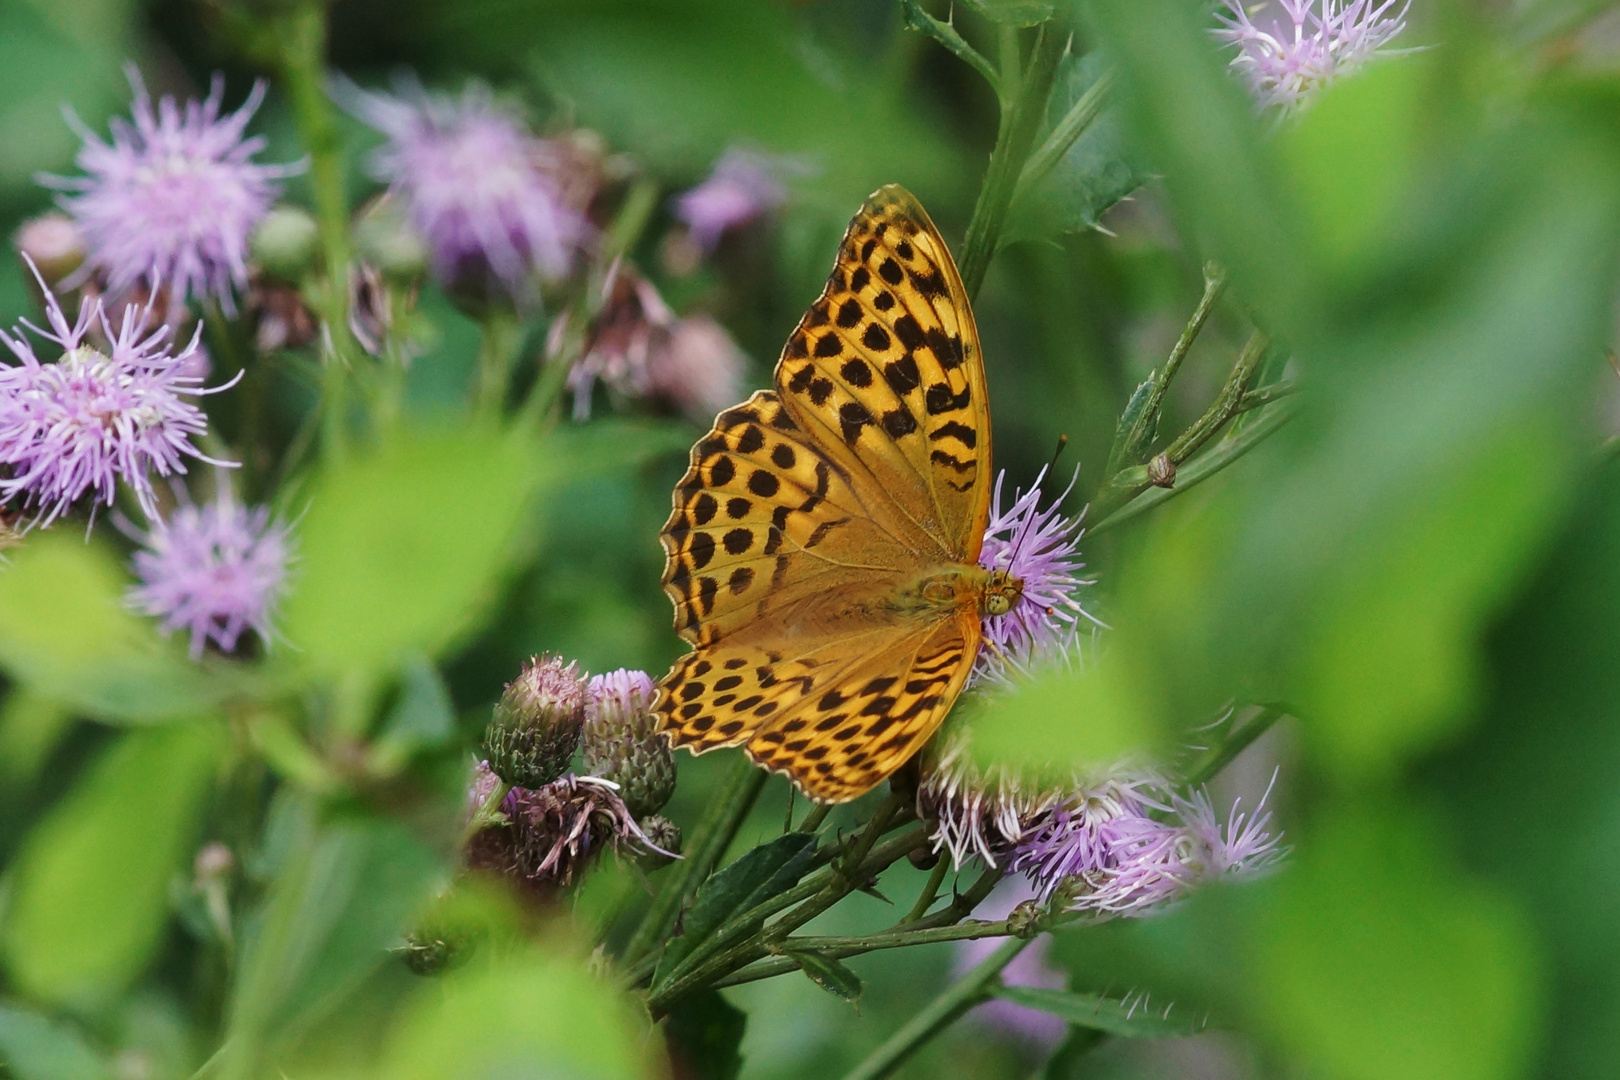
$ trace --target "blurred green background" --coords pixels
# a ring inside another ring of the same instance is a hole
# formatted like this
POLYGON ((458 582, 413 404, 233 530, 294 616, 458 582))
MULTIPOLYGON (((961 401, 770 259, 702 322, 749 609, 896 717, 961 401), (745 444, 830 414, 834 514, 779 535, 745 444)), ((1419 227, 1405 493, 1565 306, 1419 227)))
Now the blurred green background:
MULTIPOLYGON (((1224 701, 1282 703, 1293 717, 1237 771, 1263 778, 1277 759, 1293 866, 1259 886, 1215 891, 1160 919, 1063 934, 1055 946, 1077 989, 1154 991, 1221 1029, 1189 1039, 1115 1043, 1046 1070, 1051 1077, 1603 1078, 1620 1068, 1620 480, 1612 448, 1615 254, 1620 231, 1620 81, 1606 6, 1570 1, 1419 4, 1402 44, 1429 48, 1375 65, 1287 125, 1255 118, 1207 37, 1208 6, 1176 0, 1075 4, 1076 51, 1100 50, 1117 79, 1099 150, 1143 187, 1096 223, 1040 206, 1014 222, 976 304, 990 381, 997 467, 1027 484, 1066 433, 1075 513, 1098 486, 1119 409, 1170 347, 1199 296, 1206 257, 1228 265, 1233 285, 1175 385, 1163 431, 1176 432, 1204 409, 1253 324, 1272 334, 1309 390, 1297 421, 1224 476, 1084 548, 1101 582, 1087 596, 1113 630, 1100 663, 1036 686, 980 722, 999 751, 1102 760, 1129 746, 1176 741, 1224 701)), ((764 386, 783 339, 820 287, 848 215, 880 183, 906 183, 955 245, 965 228, 996 130, 996 101, 975 73, 905 24, 889 0, 532 3, 515 0, 341 0, 331 8, 332 65, 369 84, 407 66, 441 89, 476 76, 527 101, 540 128, 591 127, 676 195, 733 143, 799 156, 811 166, 774 220, 736 235, 692 278, 660 271, 664 209, 635 257, 678 310, 715 312, 752 358, 748 388, 764 386)), ((156 726, 135 746, 56 697, 15 642, 20 625, 61 598, 0 595, 8 694, 0 727, 0 860, 11 866, 39 823, 79 822, 84 891, 180 914, 155 944, 136 942, 116 1001, 38 990, 71 982, 72 944, 15 946, 0 1008, 0 1058, 17 1078, 189 1076, 210 1050, 226 983, 198 947, 196 897, 166 877, 96 861, 161 775, 177 822, 204 796, 210 737, 156 726), (48 1022, 25 999, 67 1001, 48 1022)), ((547 438, 526 556, 444 652, 443 674, 466 751, 523 658, 551 649, 596 672, 629 665, 660 674, 676 653, 656 536, 697 427, 663 415, 599 415, 547 438)), ((128 106, 121 65, 133 58, 155 93, 199 94, 217 69, 236 103, 260 71, 230 29, 229 0, 0 0, 0 224, 7 230, 50 205, 35 172, 70 172, 76 141, 59 112, 65 102, 95 131, 128 106)), ((362 1055, 417 980, 400 965, 343 964, 343 933, 391 926, 431 867, 385 814, 322 832, 285 813, 250 872, 269 881, 305 847, 354 875, 310 902, 339 926, 287 1006, 287 1076, 335 1074, 362 1055)), ((869 985, 859 1013, 795 975, 727 992, 748 1015, 744 1076, 786 1080, 841 1075, 935 994, 951 967, 951 947, 933 946, 852 960, 869 985)), ((421 299, 433 346, 412 364, 410 406, 425 420, 457 415, 476 362, 477 327, 431 289, 421 299)), ((1041 1063, 1019 1044, 964 1022, 906 1064, 899 1076, 1025 1077, 1041 1063)), ((672 818, 695 821, 723 763, 683 758, 672 818)), ((859 933, 894 920, 881 899, 857 895, 811 927, 817 933, 859 933)), ((302 155, 283 99, 273 93, 256 123, 275 162, 302 155)), ((435 515, 457 476, 452 461, 387 513, 435 515)), ((779 832, 789 793, 774 777, 738 848, 779 832)), ((276 385, 277 422, 291 430, 313 391, 290 373, 276 385)), ((504 989, 514 1031, 562 992, 539 976, 532 998, 504 989)), ((0 317, 32 314, 19 269, 0 269, 0 317)), ((431 1076, 433 1024, 387 1051, 431 1076)), ((355 199, 373 191, 358 164, 373 135, 344 128, 355 199)), ((922 878, 905 866, 884 881, 901 904, 922 878)), ((184 827, 165 840, 166 866, 189 862, 184 827)), ((40 931, 12 905, 4 932, 40 931)), ((481 992, 463 985, 464 1007, 488 1019, 481 992)), ((76 554, 52 580, 69 592, 76 554)), ((454 519, 427 530, 453 545, 454 519)))

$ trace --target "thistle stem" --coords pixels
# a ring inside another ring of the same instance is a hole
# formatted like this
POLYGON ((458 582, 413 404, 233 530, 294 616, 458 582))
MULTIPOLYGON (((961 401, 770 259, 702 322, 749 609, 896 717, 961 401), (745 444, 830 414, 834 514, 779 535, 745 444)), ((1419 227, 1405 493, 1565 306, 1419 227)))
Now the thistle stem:
POLYGON ((1004 968, 1030 943, 1030 939, 1011 938, 938 996, 845 1076, 844 1080, 878 1080, 889 1075, 913 1053, 986 997, 986 989, 998 979, 1004 968))
POLYGON ((923 918, 933 904, 950 866, 950 862, 944 858, 940 858, 933 868, 924 886, 912 908, 901 923, 913 923, 923 918))
POLYGON ((349 250, 348 219, 341 140, 324 87, 327 40, 326 4, 320 0, 303 0, 278 22, 276 37, 280 44, 280 67, 299 134, 310 154, 309 178, 323 254, 323 277, 316 285, 316 304, 323 326, 326 349, 321 398, 323 451, 330 461, 341 461, 347 452, 348 388, 349 366, 355 350, 347 319, 349 250))
POLYGON ((672 927, 682 902, 705 881, 730 844, 759 794, 768 775, 740 753, 725 787, 697 827, 685 857, 671 866, 664 882, 623 955, 626 963, 634 964, 655 949, 672 927))
POLYGON ((482 333, 475 415, 487 420, 499 417, 505 404, 512 373, 523 347, 525 329, 515 311, 501 307, 493 307, 481 326, 482 333))
POLYGON ((969 299, 976 296, 998 244, 1004 222, 1043 118, 1059 60, 1067 46, 1068 35, 1050 23, 1040 27, 1027 67, 1022 60, 1017 28, 999 27, 1000 62, 997 85, 1001 107, 997 138, 963 244, 960 272, 969 299))

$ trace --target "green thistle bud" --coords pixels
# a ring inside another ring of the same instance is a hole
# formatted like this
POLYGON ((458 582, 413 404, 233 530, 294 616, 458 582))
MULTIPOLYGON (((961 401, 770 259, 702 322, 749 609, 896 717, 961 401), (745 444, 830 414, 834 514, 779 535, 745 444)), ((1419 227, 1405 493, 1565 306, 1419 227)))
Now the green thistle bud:
POLYGON ((319 248, 319 232, 317 223, 309 213, 297 207, 283 204, 272 208, 256 227, 251 237, 250 248, 254 260, 268 273, 287 282, 300 282, 314 266, 319 248))
POLYGON ((682 835, 679 826, 669 819, 661 815, 651 815, 638 823, 651 845, 662 851, 647 851, 637 859, 645 870, 657 869, 674 861, 672 857, 680 855, 682 850, 682 835))
POLYGON ((655 693, 652 681, 645 672, 625 669, 591 678, 587 698, 583 745, 583 772, 618 783, 620 796, 637 820, 657 811, 667 802, 674 789, 676 777, 673 758, 667 742, 658 734, 650 707, 655 693))
POLYGON ((406 218, 397 201, 385 195, 373 201, 361 211, 353 227, 353 236, 357 251, 365 261, 378 269, 388 281, 408 286, 417 282, 427 273, 431 253, 422 237, 406 218))
POLYGON ((573 663, 564 664, 560 657, 549 655, 531 659, 517 679, 508 684, 485 733, 484 748, 491 770, 507 784, 530 789, 542 788, 565 773, 579 744, 586 703, 585 685, 573 663))

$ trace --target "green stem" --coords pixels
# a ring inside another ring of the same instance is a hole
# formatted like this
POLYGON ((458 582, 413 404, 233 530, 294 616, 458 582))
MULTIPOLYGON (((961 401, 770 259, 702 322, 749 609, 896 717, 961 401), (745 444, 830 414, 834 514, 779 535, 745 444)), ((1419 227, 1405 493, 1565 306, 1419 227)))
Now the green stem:
POLYGON ((1287 422, 1295 413, 1292 403, 1285 402, 1261 413, 1257 421, 1177 471, 1175 485, 1170 488, 1149 488, 1090 528, 1086 534, 1092 537, 1128 522, 1203 481, 1239 459, 1287 422))
POLYGON ((1209 262, 1204 267, 1204 289, 1200 301, 1162 367, 1154 373, 1150 390, 1142 409, 1123 439, 1110 456, 1108 471, 1111 476, 1120 468, 1140 463, 1143 451, 1153 440, 1158 424, 1164 398, 1182 363, 1213 310, 1226 285, 1226 273, 1217 263, 1209 262))
POLYGON ((1023 66, 1017 28, 999 27, 1000 63, 997 86, 1001 107, 997 138, 964 241, 960 266, 963 284, 970 299, 976 296, 997 246, 1006 216, 1040 127, 1060 59, 1067 46, 1067 35, 1051 23, 1041 26, 1027 67, 1023 66))
POLYGON ((478 384, 474 415, 487 420, 498 418, 504 409, 512 373, 524 343, 524 326, 514 310, 493 304, 481 326, 482 338, 479 359, 478 384))
POLYGON ((832 805, 824 803, 815 805, 798 827, 798 831, 810 833, 818 830, 832 809, 832 805))
POLYGON ((878 1080, 889 1075, 913 1053, 986 997, 986 990, 1000 975, 1003 970, 1033 939, 1012 938, 1005 942, 964 976, 945 990, 845 1076, 844 1080, 878 1080))
POLYGON ((323 323, 327 344, 322 391, 323 450, 330 460, 342 460, 347 448, 347 386, 350 360, 356 353, 347 320, 349 248, 348 217, 341 139, 324 86, 327 39, 327 5, 321 0, 302 0, 276 22, 275 34, 280 44, 280 66, 297 128, 310 156, 309 177, 323 253, 323 280, 317 283, 317 312, 323 323))
POLYGON ((1189 786, 1195 787, 1209 782, 1256 740, 1273 726, 1280 717, 1284 715, 1284 710, 1273 706, 1264 706, 1241 726, 1230 732, 1218 747, 1214 748, 1200 763, 1189 771, 1187 782, 1189 786))
POLYGON ((497 783, 471 816, 463 831, 458 849, 463 849, 483 829, 497 823, 500 807, 514 786, 497 778, 497 783))
POLYGON ((705 881, 733 839, 760 792, 768 774, 740 753, 725 787, 697 827, 685 857, 671 866, 660 890, 624 952, 624 962, 633 965, 662 942, 672 926, 684 899, 705 881))
POLYGON ((902 923, 914 923, 925 916, 937 897, 939 890, 950 867, 950 860, 940 857, 933 868, 924 886, 910 912, 902 919, 902 923))

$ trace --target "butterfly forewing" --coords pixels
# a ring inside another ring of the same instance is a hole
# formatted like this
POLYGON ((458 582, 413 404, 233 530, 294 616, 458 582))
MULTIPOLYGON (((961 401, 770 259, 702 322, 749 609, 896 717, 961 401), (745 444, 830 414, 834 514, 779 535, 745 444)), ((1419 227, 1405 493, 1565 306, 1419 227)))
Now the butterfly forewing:
POLYGON ((878 489, 876 501, 889 500, 898 526, 915 528, 946 558, 967 563, 976 560, 988 514, 989 427, 978 335, 959 275, 939 234, 919 204, 902 189, 891 185, 874 194, 849 226, 827 286, 790 337, 775 375, 778 394, 799 425, 819 433, 829 457, 878 489))
POLYGON ((775 386, 720 414, 712 431, 694 448, 662 537, 667 559, 664 586, 675 606, 677 631, 696 647, 664 676, 654 708, 670 741, 697 751, 742 744, 756 762, 790 776, 809 796, 824 801, 846 801, 868 790, 906 761, 936 730, 967 679, 981 642, 980 614, 973 603, 940 606, 909 601, 923 576, 952 572, 976 561, 989 509, 989 420, 978 338, 963 287, 943 241, 919 205, 903 188, 886 187, 871 197, 850 225, 826 288, 794 332, 775 371, 775 386))

